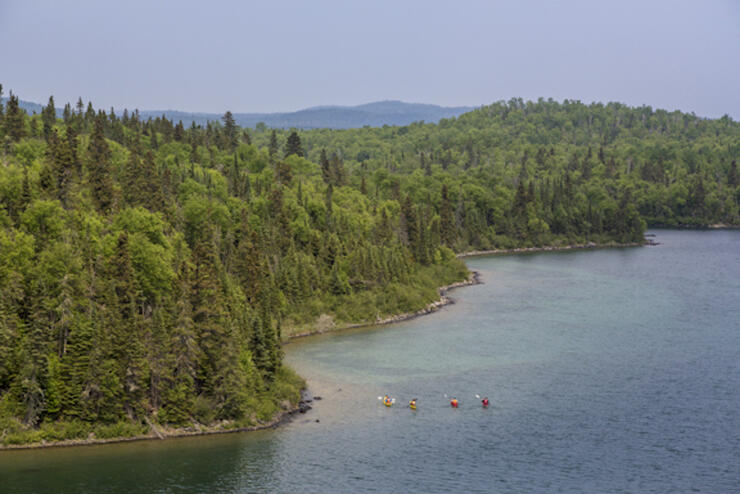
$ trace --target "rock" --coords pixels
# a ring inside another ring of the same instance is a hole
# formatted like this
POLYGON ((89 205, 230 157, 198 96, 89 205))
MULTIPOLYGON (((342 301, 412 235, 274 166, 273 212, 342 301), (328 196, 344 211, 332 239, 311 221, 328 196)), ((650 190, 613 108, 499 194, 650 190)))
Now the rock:
POLYGON ((318 401, 322 400, 322 397, 320 396, 314 396, 314 401, 318 401))

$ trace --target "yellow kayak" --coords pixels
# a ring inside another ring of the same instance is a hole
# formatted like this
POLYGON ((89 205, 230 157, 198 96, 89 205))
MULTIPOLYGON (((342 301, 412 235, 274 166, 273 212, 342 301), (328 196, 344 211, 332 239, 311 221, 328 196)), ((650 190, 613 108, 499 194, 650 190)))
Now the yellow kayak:
POLYGON ((416 410, 416 408, 417 408, 415 404, 411 404, 409 405, 412 410, 416 410))

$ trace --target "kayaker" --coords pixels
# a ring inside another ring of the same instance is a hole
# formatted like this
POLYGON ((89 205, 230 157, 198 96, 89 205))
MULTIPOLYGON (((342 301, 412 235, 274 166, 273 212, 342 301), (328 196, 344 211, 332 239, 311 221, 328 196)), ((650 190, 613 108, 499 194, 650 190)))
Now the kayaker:
POLYGON ((415 398, 409 402, 409 407, 412 409, 416 409, 416 405, 417 399, 415 398))
POLYGON ((391 406, 392 404, 392 399, 387 395, 385 395, 383 401, 383 403, 387 406, 391 406))
POLYGON ((459 403, 457 399, 458 398, 453 397, 451 401, 450 400, 450 404, 453 408, 457 408, 459 403))
POLYGON ((484 407, 488 407, 489 405, 489 399, 486 397, 485 396, 482 400, 482 406, 484 407))

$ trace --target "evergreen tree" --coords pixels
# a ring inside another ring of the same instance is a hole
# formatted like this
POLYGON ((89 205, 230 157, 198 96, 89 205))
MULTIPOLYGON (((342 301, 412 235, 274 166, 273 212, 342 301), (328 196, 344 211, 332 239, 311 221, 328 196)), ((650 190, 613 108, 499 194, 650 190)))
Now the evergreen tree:
POLYGON ((447 184, 443 184, 441 195, 440 219, 441 241, 447 246, 451 248, 453 247, 457 236, 453 208, 451 198, 450 200, 447 184))
POLYGON ((175 126, 173 135, 173 139, 177 142, 182 142, 184 138, 185 134, 184 126, 182 122, 183 121, 179 121, 177 125, 175 126))
POLYGON ((136 285, 134 272, 129 253, 129 245, 127 233, 121 233, 118 238, 115 256, 112 260, 111 273, 114 284, 115 302, 117 309, 117 313, 114 318, 116 323, 111 329, 112 358, 114 358, 118 369, 117 374, 118 381, 123 385, 122 402, 123 410, 131 417, 140 416, 143 411, 143 400, 145 393, 146 366, 143 334, 137 307, 138 291, 136 285))
POLYGON ((237 127, 233 116, 231 112, 227 111, 223 117, 224 127, 223 131, 224 141, 225 148, 231 151, 235 149, 238 143, 237 138, 237 127))
POLYGON ((219 283, 219 263, 217 255, 214 251, 211 235, 207 232, 202 239, 198 241, 194 249, 193 260, 195 267, 193 274, 191 291, 192 319, 197 340, 201 353, 197 371, 197 382, 199 389, 211 395, 216 389, 219 370, 220 353, 227 342, 227 336, 225 330, 225 309, 219 283))
POLYGON ((42 122, 43 126, 43 135, 46 140, 50 138, 52 129, 56 121, 56 110, 53 96, 50 96, 47 106, 43 108, 41 115, 42 122))
POLYGON ((405 241, 410 248, 412 252, 417 252, 420 241, 420 236, 418 220, 414 206, 409 195, 407 195, 402 205, 403 227, 405 235, 405 241))
POLYGON ((53 163, 54 173, 56 177, 56 184, 57 196, 62 204, 66 206, 70 183, 72 179, 74 171, 76 159, 76 155, 72 146, 76 144, 76 140, 70 141, 71 131, 67 128, 65 139, 59 139, 56 129, 52 132, 51 142, 54 144, 50 147, 53 153, 53 163))
POLYGON ((25 137, 26 133, 25 122, 25 111, 20 108, 18 98, 11 90, 6 105, 4 119, 4 126, 5 134, 9 137, 12 142, 16 142, 25 137))
POLYGON ((104 213, 109 211, 113 203, 112 195, 113 193, 113 185, 110 170, 110 159, 111 153, 104 136, 104 126, 105 114, 101 113, 96 117, 88 148, 88 180, 90 184, 92 196, 98 210, 104 213))
POLYGON ((292 131, 288 137, 285 148, 285 157, 292 155, 296 155, 302 157, 304 154, 302 147, 300 138, 296 131, 292 131))
POLYGON ((269 155, 271 160, 273 160, 277 154, 278 150, 278 144, 276 132, 275 130, 272 130, 270 137, 269 147, 268 149, 269 155))
POLYGON ((178 278, 174 283, 173 299, 176 303, 173 312, 174 319, 168 342, 167 365, 169 372, 165 377, 165 381, 163 401, 163 421, 174 424, 187 424, 192 416, 194 403, 197 392, 196 387, 197 370, 201 357, 194 325, 191 304, 191 274, 188 265, 183 262, 180 267, 178 278))
POLYGON ((330 163, 327 157, 325 149, 322 148, 320 155, 319 163, 321 168, 323 181, 327 184, 332 184, 334 181, 330 163))
POLYGON ((346 181, 346 175, 342 159, 335 153, 331 157, 330 165, 331 173, 333 181, 335 185, 344 185, 346 181))

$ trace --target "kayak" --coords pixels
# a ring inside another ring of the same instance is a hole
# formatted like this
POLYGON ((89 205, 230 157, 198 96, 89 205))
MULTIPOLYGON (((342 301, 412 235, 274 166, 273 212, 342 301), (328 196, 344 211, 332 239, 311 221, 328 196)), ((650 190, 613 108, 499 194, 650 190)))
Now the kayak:
POLYGON ((412 410, 416 410, 417 406, 416 408, 416 404, 410 404, 409 406, 412 410))
POLYGON ((393 401, 388 401, 384 402, 384 404, 386 407, 391 407, 393 403, 391 402, 393 401))

